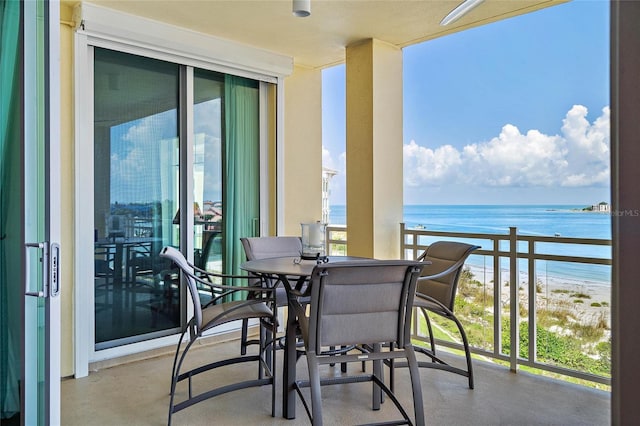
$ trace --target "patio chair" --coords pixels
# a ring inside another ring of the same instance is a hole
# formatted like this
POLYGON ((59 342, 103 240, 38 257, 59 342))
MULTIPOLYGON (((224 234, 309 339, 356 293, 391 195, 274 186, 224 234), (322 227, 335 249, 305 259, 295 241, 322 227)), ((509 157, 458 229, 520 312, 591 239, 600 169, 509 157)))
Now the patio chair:
POLYGON ((395 405, 404 419, 387 424, 413 424, 409 416, 395 395, 384 383, 382 363, 388 359, 404 358, 409 366, 412 387, 415 425, 424 425, 422 394, 418 366, 410 339, 411 305, 414 296, 417 279, 424 265, 421 261, 371 260, 320 264, 314 268, 309 285, 311 298, 308 317, 306 307, 299 303, 294 306, 304 342, 309 373, 309 380, 296 380, 294 387, 299 395, 313 425, 322 425, 323 421, 321 398, 321 387, 326 385, 356 383, 373 381, 372 409, 379 410, 383 392, 395 405), (341 362, 360 362, 373 361, 372 374, 357 373, 321 378, 319 366, 341 362), (336 353, 331 347, 358 345, 368 343, 351 354, 336 353), (304 396, 302 389, 310 386, 311 409, 304 396), (394 351, 382 350, 382 343, 394 342, 394 351))
MULTIPOLYGON (((462 325, 454 313, 455 299, 459 280, 465 261, 472 252, 481 247, 460 242, 444 241, 437 241, 430 245, 427 249, 417 260, 427 262, 417 283, 416 293, 413 306, 421 312, 426 321, 429 335, 430 349, 415 345, 415 351, 429 357, 431 362, 419 361, 419 366, 425 368, 432 368, 444 370, 468 377, 469 388, 474 389, 472 362, 467 336, 462 325), (436 356, 436 347, 430 318, 428 312, 434 313, 455 323, 461 336, 466 358, 466 369, 461 368, 450 365, 436 356)), ((396 364, 391 367, 391 386, 393 390, 393 368, 406 366, 402 364, 396 364)))
MULTIPOLYGON (((302 242, 300 237, 288 236, 270 236, 266 237, 246 237, 240 238, 242 244, 248 261, 260 259, 281 257, 300 256, 302 252, 302 242)), ((286 292, 283 286, 272 280, 262 283, 267 287, 275 288, 276 292, 276 307, 282 307, 287 306, 288 302, 286 292)), ((256 344, 257 340, 248 340, 248 321, 244 320, 242 326, 241 343, 241 355, 246 354, 247 346, 252 344, 256 344)))
POLYGON ((194 314, 181 336, 176 349, 172 371, 168 424, 170 425, 173 414, 201 401, 229 392, 256 386, 271 385, 272 415, 275 416, 275 362, 268 362, 266 354, 270 353, 269 360, 275 360, 273 339, 276 330, 272 327, 276 322, 275 298, 272 290, 248 285, 248 276, 235 276, 209 273, 190 264, 177 249, 167 246, 162 249, 160 256, 171 260, 179 269, 189 290, 194 309, 194 314), (214 361, 206 365, 196 367, 186 372, 181 372, 182 365, 189 350, 197 339, 202 337, 203 333, 228 322, 256 318, 261 324, 270 328, 267 338, 263 339, 259 342, 259 352, 255 355, 247 355, 214 361), (219 368, 240 363, 256 363, 258 377, 217 387, 196 395, 192 394, 192 381, 199 374, 219 368), (175 402, 177 383, 188 379, 187 399, 178 403, 175 402), (220 294, 205 305, 201 304, 199 286, 215 289, 206 294, 220 294), (188 330, 189 340, 181 352, 181 345, 188 330))

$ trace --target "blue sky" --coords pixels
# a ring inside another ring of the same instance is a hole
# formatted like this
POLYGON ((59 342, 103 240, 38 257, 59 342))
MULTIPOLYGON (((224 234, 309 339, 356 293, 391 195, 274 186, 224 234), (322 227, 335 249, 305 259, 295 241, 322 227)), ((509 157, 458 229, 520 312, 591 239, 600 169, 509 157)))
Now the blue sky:
MULTIPOLYGON (((404 48, 404 204, 590 204, 610 200, 609 181, 609 2, 605 0, 575 0, 569 3, 404 48)), ((344 160, 345 142, 345 65, 323 70, 323 164, 340 172, 332 181, 331 204, 345 204, 344 160)))

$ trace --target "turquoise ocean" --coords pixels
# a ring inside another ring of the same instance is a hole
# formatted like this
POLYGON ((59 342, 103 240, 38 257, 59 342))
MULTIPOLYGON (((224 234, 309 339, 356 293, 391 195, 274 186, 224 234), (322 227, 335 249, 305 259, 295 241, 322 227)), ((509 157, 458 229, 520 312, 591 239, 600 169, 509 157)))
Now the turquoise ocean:
MULTIPOLYGON (((404 222, 408 228, 421 228, 434 231, 503 234, 509 234, 509 227, 516 227, 520 235, 607 239, 611 239, 611 216, 605 213, 584 211, 585 205, 405 205, 403 214, 404 222)), ((584 281, 597 285, 611 285, 611 267, 602 265, 578 264, 562 262, 547 262, 539 261, 536 266, 539 274, 547 274, 556 278, 584 281)), ((611 249, 607 246, 591 246, 556 244, 547 245, 540 243, 535 247, 538 252, 592 257, 611 258, 611 249)), ((346 210, 344 205, 331 205, 330 224, 346 224, 346 210)), ((468 263, 477 265, 484 260, 480 255, 469 259, 468 263)), ((469 241, 489 249, 488 241, 469 241)))

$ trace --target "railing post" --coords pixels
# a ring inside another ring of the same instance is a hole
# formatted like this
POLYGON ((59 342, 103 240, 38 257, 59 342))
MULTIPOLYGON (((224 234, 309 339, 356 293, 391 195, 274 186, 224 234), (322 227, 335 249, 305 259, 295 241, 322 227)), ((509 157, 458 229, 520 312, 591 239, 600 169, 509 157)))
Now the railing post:
POLYGON ((535 265, 536 242, 532 240, 529 240, 528 267, 529 286, 528 293, 528 315, 527 319, 528 323, 528 332, 529 338, 528 357, 530 362, 535 362, 537 354, 537 335, 536 326, 537 322, 536 315, 537 281, 537 275, 535 265))
MULTIPOLYGON (((405 223, 400 223, 400 238, 401 236, 400 243, 400 247, 401 259, 404 260, 406 259, 405 248, 405 223)), ((415 255, 414 258, 415 260, 415 255)))
POLYGON ((518 288, 518 259, 517 254, 518 250, 517 227, 510 227, 509 241, 510 261, 510 371, 517 372, 519 349, 519 311, 518 288))
POLYGON ((492 239, 493 244, 492 257, 493 261, 494 293, 494 355, 502 355, 502 340, 503 336, 502 327, 503 322, 502 313, 502 280, 501 269, 500 244, 502 240, 500 237, 492 239))

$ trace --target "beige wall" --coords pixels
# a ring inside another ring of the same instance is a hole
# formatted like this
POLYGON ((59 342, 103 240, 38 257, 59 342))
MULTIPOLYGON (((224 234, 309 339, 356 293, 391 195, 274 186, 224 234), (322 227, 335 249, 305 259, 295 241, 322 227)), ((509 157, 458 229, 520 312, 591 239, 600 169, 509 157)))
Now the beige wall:
POLYGON ((74 357, 73 346, 74 334, 73 330, 74 300, 74 236, 73 232, 74 226, 74 154, 73 145, 74 141, 73 122, 73 43, 72 10, 62 4, 60 12, 61 21, 60 32, 61 65, 60 70, 61 82, 60 86, 61 108, 60 112, 61 124, 61 198, 62 213, 61 218, 61 274, 62 278, 61 303, 61 374, 64 378, 74 374, 74 357))
POLYGON ((381 258, 398 258, 400 254, 399 245, 399 224, 402 220, 403 191, 402 122, 402 50, 383 42, 371 39, 348 46, 346 51, 347 161, 347 203, 348 255, 381 258))
POLYGON ((293 74, 285 79, 284 128, 284 204, 281 208, 284 219, 284 229, 278 231, 280 235, 301 235, 300 222, 314 222, 321 219, 322 215, 322 106, 321 92, 322 80, 320 70, 311 70, 295 67, 293 74))

